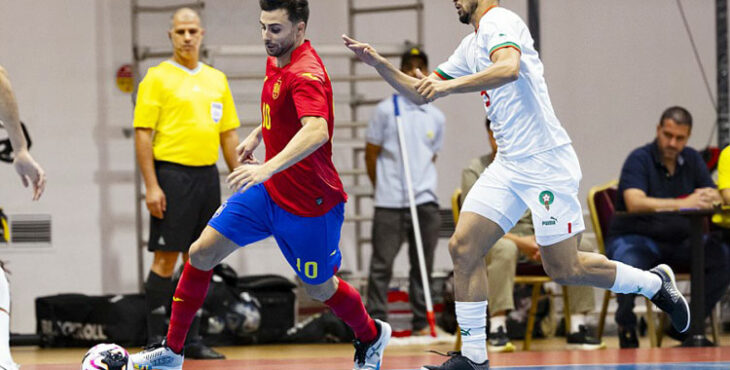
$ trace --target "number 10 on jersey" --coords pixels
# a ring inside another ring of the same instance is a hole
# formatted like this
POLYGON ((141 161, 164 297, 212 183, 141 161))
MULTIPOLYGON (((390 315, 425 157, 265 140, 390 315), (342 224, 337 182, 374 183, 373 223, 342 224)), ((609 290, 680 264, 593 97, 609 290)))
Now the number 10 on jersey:
POLYGON ((269 104, 263 102, 262 107, 262 127, 265 129, 270 130, 271 128, 271 108, 269 104))
POLYGON ((297 271, 300 272, 304 272, 305 276, 311 279, 315 279, 318 275, 318 266, 317 262, 312 261, 306 262, 304 264, 304 271, 302 271, 302 262, 300 258, 297 258, 296 261, 297 267, 297 271))

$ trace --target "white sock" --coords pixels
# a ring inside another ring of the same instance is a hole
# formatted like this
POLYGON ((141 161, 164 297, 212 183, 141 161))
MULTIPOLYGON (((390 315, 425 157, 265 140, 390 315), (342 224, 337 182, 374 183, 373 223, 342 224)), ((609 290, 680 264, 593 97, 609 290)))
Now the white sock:
POLYGON ((586 317, 585 314, 571 314, 570 317, 570 334, 579 332, 580 328, 581 325, 585 326, 586 317))
POLYGON ((10 365, 14 363, 11 354, 9 347, 9 320, 10 304, 9 285, 4 271, 0 268, 0 308, 6 311, 4 312, 0 311, 0 364, 10 365))
POLYGON ((661 278, 656 274, 633 267, 617 261, 613 261, 616 265, 616 276, 614 284, 610 289, 613 292, 627 294, 640 294, 651 299, 661 288, 662 282, 661 278))
POLYGON ((487 301, 475 302, 457 302, 455 304, 456 315, 458 324, 461 330, 462 346, 462 355, 468 358, 476 364, 482 364, 487 360, 486 337, 486 317, 487 301))
POLYGON ((499 316, 494 316, 490 317, 489 321, 490 323, 490 333, 496 333, 500 327, 503 327, 506 334, 506 315, 497 315, 499 316))

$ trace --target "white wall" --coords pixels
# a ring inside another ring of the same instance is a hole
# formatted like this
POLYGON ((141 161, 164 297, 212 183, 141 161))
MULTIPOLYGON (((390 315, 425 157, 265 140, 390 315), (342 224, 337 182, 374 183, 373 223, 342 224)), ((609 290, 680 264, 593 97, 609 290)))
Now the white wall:
MULTIPOLYGON (((40 203, 30 203, 30 191, 22 188, 11 166, 0 164, 0 205, 9 214, 50 213, 53 218, 53 249, 43 250, 0 250, 0 258, 10 261, 13 300, 12 331, 31 332, 35 330, 33 299, 38 296, 66 292, 103 293, 134 292, 137 286, 135 252, 133 187, 130 182, 133 165, 132 142, 121 135, 121 128, 131 126, 131 98, 115 89, 114 73, 120 65, 131 62, 130 12, 128 0, 0 0, 0 63, 10 71, 24 120, 29 124, 34 142, 32 153, 48 171, 49 185, 40 203)), ((583 166, 582 199, 590 186, 615 178, 626 155, 633 148, 651 140, 662 109, 675 104, 686 106, 696 117, 691 146, 705 146, 716 117, 706 94, 674 1, 661 0, 551 0, 542 2, 542 54, 554 107, 573 140, 583 166)), ((438 163, 440 180, 438 192, 443 206, 448 207, 450 194, 459 184, 461 167, 471 158, 487 151, 480 97, 474 94, 448 97, 436 103, 448 117, 445 146, 438 163)), ((205 16, 208 44, 261 44, 256 1, 209 0, 205 16)), ((425 45, 434 66, 448 57, 461 38, 472 30, 458 22, 451 1, 425 0, 425 45)), ((377 46, 415 40, 413 16, 406 12, 385 16, 365 16, 356 23, 356 35, 377 46)), ((344 0, 313 0, 308 36, 317 45, 339 43, 339 35, 347 30, 344 0)), ((683 1, 714 92, 714 1, 707 0, 683 1)), ((242 273, 275 272, 292 276, 272 242, 233 255, 228 261, 242 273)), ((235 83, 240 116, 244 119, 257 119, 259 86, 235 83)), ((152 46, 166 46, 167 15, 144 16, 142 38, 152 46)), ((228 73, 263 72, 262 57, 244 59, 216 58, 216 66, 228 73)), ((345 255, 344 268, 354 268, 352 226, 346 226, 342 245, 345 255)), ((365 84, 364 92, 367 97, 386 96, 391 91, 383 82, 365 84)), ((346 63, 340 58, 324 58, 331 75, 346 73, 346 63)), ((503 5, 526 17, 525 0, 504 0, 503 5)), ((451 266, 444 248, 439 249, 437 269, 451 266)), ((350 111, 340 102, 335 108, 339 119, 345 119, 350 111)), ((393 4, 393 0, 360 0, 362 5, 393 4)), ((342 167, 350 165, 343 149, 335 160, 342 167)), ((401 255, 397 272, 405 272, 407 264, 401 255)), ((347 93, 347 85, 337 84, 335 92, 347 93)))
POLYGON ((100 88, 98 72, 103 58, 95 52, 97 48, 96 2, 91 0, 62 2, 32 1, 0 1, 0 38, 1 62, 10 73, 21 109, 22 119, 29 124, 34 144, 31 152, 46 168, 48 179, 48 188, 40 202, 32 203, 30 192, 22 188, 11 166, 0 166, 0 203, 7 213, 51 213, 53 217, 53 250, 1 251, 0 258, 10 261, 12 293, 12 330, 27 332, 34 331, 33 297, 60 292, 86 291, 93 294, 102 293, 101 266, 99 186, 93 175, 99 164, 93 130, 99 120, 100 88))

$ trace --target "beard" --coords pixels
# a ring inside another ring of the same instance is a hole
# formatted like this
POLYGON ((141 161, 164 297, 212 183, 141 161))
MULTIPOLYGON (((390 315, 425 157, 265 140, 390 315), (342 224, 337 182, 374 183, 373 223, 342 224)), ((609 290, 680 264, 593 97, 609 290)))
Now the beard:
POLYGON ((266 45, 266 50, 268 55, 274 57, 279 57, 285 54, 290 51, 293 47, 295 43, 296 39, 295 38, 295 34, 292 34, 290 38, 287 38, 281 41, 281 43, 271 43, 266 45), (269 45, 273 46, 270 49, 269 45))
POLYGON ((469 24, 471 20, 471 18, 476 8, 476 5, 472 3, 466 3, 461 5, 461 11, 459 15, 459 21, 464 24, 469 24))
POLYGON ((470 22, 471 16, 471 12, 465 12, 459 16, 459 21, 464 24, 469 24, 470 22))

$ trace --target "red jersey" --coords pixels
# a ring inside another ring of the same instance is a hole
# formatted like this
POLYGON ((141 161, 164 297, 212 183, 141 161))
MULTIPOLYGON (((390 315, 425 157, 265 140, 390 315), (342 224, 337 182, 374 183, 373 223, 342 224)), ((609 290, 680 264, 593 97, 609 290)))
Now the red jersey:
POLYGON ((269 57, 267 61, 266 78, 264 82, 261 99, 262 117, 262 134, 266 150, 266 162, 281 152, 302 126, 300 119, 306 116, 321 117, 327 121, 330 139, 313 153, 286 169, 274 175, 264 183, 269 194, 276 204, 287 211, 299 216, 314 217, 324 215, 335 205, 345 201, 347 197, 341 181, 332 161, 332 139, 334 122, 332 89, 330 79, 320 58, 312 47, 309 41, 306 41, 292 52, 290 63, 282 68, 277 67, 275 57, 269 57))

